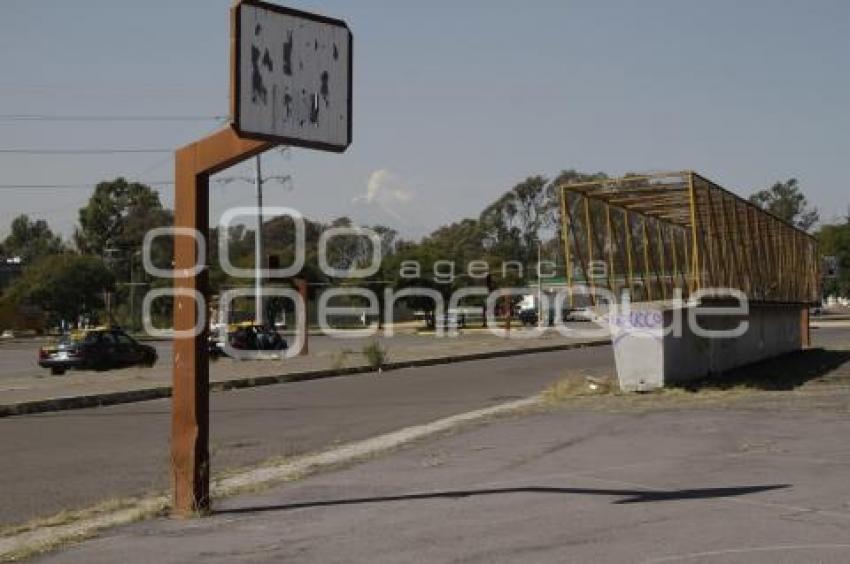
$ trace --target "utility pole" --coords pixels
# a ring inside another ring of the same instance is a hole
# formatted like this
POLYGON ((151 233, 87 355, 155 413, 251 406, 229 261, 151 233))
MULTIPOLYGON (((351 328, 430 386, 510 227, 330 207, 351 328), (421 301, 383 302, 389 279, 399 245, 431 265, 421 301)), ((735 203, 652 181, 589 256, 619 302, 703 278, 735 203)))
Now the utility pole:
POLYGON ((136 306, 135 308, 136 295, 135 288, 138 286, 147 286, 147 282, 136 282, 135 277, 135 272, 134 261, 135 257, 140 256, 143 251, 144 250, 141 249, 131 252, 129 256, 130 280, 129 284, 130 294, 130 315, 129 319, 130 325, 130 330, 135 331, 141 327, 141 322, 138 326, 136 323, 136 306))
MULTIPOLYGON (((275 319, 265 320, 263 285, 262 269, 271 268, 266 266, 266 260, 262 235, 262 227, 264 222, 263 205, 263 184, 267 181, 275 181, 284 184, 292 179, 289 175, 274 175, 262 177, 261 157, 259 154, 254 157, 255 167, 254 179, 257 197, 257 228, 255 240, 255 323, 262 325, 267 321, 273 325, 275 319)), ((283 148, 281 152, 287 149, 283 148)))
POLYGON ((262 230, 263 224, 263 211, 262 186, 263 182, 261 170, 261 157, 258 153, 255 157, 255 181, 257 196, 257 229, 255 237, 255 322, 261 326, 264 322, 263 300, 262 289, 262 271, 264 263, 263 256, 264 255, 263 246, 262 230))
POLYGON ((541 244, 538 240, 537 252, 538 250, 537 265, 537 318, 537 324, 540 328, 543 324, 542 297, 541 261, 542 257, 541 244))
MULTIPOLYGON (((111 246, 108 246, 103 249, 103 260, 105 265, 114 272, 116 261, 114 257, 115 253, 121 252, 119 248, 111 246)), ((107 318, 106 321, 106 325, 112 326, 112 292, 104 289, 104 298, 107 318)), ((107 245, 111 245, 111 241, 107 241, 107 245)))
POLYGON ((130 319, 130 324, 129 331, 136 331, 135 320, 135 287, 134 270, 133 259, 136 253, 130 253, 130 262, 129 266, 130 272, 130 285, 129 289, 130 293, 130 319))

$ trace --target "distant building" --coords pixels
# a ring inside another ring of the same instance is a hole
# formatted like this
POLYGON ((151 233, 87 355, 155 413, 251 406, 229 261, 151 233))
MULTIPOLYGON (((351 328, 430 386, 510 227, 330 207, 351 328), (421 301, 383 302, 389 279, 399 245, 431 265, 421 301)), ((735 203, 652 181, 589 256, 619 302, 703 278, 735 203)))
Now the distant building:
MULTIPOLYGON (((587 293, 583 293, 579 287, 585 285, 584 281, 580 279, 573 279, 574 290, 572 298, 572 305, 570 302, 569 291, 565 277, 543 277, 541 281, 540 288, 541 292, 548 301, 550 308, 553 308, 560 294, 564 307, 581 308, 592 306, 592 299, 587 293)), ((537 309, 537 296, 538 284, 537 280, 533 280, 528 283, 529 293, 524 296, 520 306, 531 309, 537 309)))
POLYGON ((24 265, 22 259, 19 257, 6 257, 0 256, 0 292, 7 287, 22 274, 24 265))

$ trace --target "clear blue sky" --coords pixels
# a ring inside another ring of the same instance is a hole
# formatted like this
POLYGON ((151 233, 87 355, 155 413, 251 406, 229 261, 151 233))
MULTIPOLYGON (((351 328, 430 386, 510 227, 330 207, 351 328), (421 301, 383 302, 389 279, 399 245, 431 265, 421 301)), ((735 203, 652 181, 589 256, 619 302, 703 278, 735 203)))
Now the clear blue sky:
MULTIPOLYGON (((391 224, 407 236, 418 236, 442 224, 472 215, 528 174, 554 175, 563 168, 616 173, 693 168, 742 195, 794 175, 826 221, 842 216, 850 203, 846 181, 850 156, 850 72, 850 2, 840 0, 778 1, 646 1, 424 2, 315 0, 290 2, 292 6, 347 19, 355 38, 354 145, 343 155, 295 149, 287 160, 276 154, 265 158, 271 171, 294 174, 293 190, 269 185, 267 203, 293 206, 310 216, 326 220, 344 214, 361 221, 391 224)), ((227 113, 228 0, 4 0, 0 9, 0 114, 222 115, 227 113)), ((175 148, 214 128, 216 123, 0 123, 0 148, 175 148)), ((0 184, 89 183, 119 175, 146 180, 169 180, 174 172, 168 155, 42 156, 0 155, 0 184)), ((89 192, 84 190, 3 190, 0 194, 0 235, 19 211, 43 218, 68 235, 89 192)), ((213 188, 215 220, 225 206, 251 204, 254 191, 249 184, 237 182, 213 188)), ((171 187, 163 187, 162 200, 171 204, 171 187)))

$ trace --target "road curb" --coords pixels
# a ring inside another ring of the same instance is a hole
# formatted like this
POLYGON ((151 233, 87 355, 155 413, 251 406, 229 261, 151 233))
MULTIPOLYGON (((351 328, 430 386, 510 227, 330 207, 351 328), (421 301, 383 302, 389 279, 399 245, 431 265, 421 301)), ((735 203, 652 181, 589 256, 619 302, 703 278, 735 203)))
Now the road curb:
POLYGON ((850 319, 815 319, 809 322, 812 329, 829 328, 833 328, 837 327, 841 328, 846 327, 850 327, 850 319))
MULTIPOLYGON (((170 385, 142 389, 37 400, 0 405, 0 418, 5 417, 124 404, 166 398, 171 396, 172 389, 170 385)), ((390 362, 383 365, 383 370, 393 370, 406 368, 431 366, 530 354, 552 352, 609 345, 611 340, 601 339, 592 341, 527 348, 503 350, 390 362)), ((235 378, 210 383, 210 391, 218 392, 284 383, 353 375, 374 372, 372 367, 364 365, 350 367, 323 369, 277 375, 235 378)))

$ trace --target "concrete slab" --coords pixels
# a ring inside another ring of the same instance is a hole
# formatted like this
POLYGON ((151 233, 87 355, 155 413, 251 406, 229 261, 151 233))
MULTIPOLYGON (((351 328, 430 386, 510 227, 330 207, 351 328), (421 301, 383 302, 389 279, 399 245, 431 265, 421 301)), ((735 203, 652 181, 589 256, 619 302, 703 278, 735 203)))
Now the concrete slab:
POLYGON ((759 304, 751 303, 747 306, 746 315, 732 315, 732 304, 675 305, 651 302, 632 305, 632 310, 622 313, 615 312, 609 316, 619 383, 623 391, 646 391, 666 386, 686 383, 800 350, 803 344, 801 328, 801 305, 759 304))
POLYGON ((37 561, 42 562, 301 562, 640 562, 765 563, 804 562, 840 563, 850 561, 850 503, 846 495, 846 468, 850 460, 846 439, 850 426, 846 413, 826 410, 771 412, 742 406, 734 410, 698 407, 687 410, 622 408, 618 414, 572 408, 498 421, 353 467, 218 504, 215 517, 186 522, 163 519, 129 526, 37 561))

